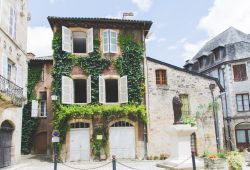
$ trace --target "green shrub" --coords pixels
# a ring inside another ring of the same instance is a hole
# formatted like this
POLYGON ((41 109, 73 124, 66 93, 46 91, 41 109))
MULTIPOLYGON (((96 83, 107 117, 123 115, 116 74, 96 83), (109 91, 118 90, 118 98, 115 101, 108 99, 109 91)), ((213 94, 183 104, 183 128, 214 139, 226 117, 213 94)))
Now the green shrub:
POLYGON ((242 168, 243 161, 243 157, 241 155, 238 151, 230 151, 232 152, 228 152, 227 157, 228 162, 231 168, 233 168, 233 170, 241 170, 242 168))

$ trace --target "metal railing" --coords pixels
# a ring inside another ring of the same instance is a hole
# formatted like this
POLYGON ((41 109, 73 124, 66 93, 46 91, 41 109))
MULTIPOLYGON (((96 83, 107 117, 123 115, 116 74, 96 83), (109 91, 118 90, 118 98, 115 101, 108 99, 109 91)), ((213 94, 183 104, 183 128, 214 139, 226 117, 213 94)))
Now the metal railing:
MULTIPOLYGON (((17 106, 22 106, 22 104, 25 98, 24 99, 23 92, 23 88, 22 88, 18 86, 14 83, 0 75, 0 94, 4 94, 6 96, 10 98, 12 104, 16 105, 17 106)), ((17 76, 19 76, 18 74, 17 76)))

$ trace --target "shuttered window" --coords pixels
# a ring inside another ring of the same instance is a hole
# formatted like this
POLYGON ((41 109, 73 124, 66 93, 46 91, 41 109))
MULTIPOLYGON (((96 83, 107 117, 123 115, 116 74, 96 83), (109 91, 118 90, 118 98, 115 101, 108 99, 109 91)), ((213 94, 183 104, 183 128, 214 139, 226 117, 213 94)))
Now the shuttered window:
POLYGON ((180 98, 182 105, 181 110, 183 115, 184 114, 190 114, 189 109, 189 99, 187 94, 180 94, 180 98))
POLYGON ((243 81, 247 79, 246 64, 239 64, 237 65, 233 65, 233 69, 234 79, 236 81, 243 81))
POLYGON ((107 29, 103 31, 102 37, 103 41, 102 40, 103 48, 103 53, 117 53, 118 49, 117 45, 118 33, 116 31, 108 29, 107 29))
POLYGON ((12 7, 10 7, 9 14, 9 34, 14 38, 16 38, 16 12, 14 8, 12 7))
POLYGON ((236 97, 237 107, 237 111, 241 112, 242 111, 248 111, 250 110, 249 95, 250 94, 237 94, 236 97))
POLYGON ((40 92, 40 96, 39 99, 40 97, 39 104, 39 111, 40 117, 47 117, 47 93, 45 92, 40 92))
POLYGON ((156 84, 159 85, 167 85, 166 70, 156 70, 156 84))

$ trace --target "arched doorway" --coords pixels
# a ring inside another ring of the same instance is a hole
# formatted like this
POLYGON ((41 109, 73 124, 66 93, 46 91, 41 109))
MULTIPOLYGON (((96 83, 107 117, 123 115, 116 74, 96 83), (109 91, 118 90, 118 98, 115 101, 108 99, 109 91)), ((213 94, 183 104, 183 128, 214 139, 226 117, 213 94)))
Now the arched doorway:
POLYGON ((7 120, 6 120, 2 122, 0 129, 0 168, 8 166, 11 164, 11 151, 12 139, 12 135, 14 128, 11 123, 7 120))
POLYGON ((241 149, 250 147, 250 122, 242 122, 244 123, 240 123, 235 126, 236 139, 236 143, 238 149, 239 148, 241 149))
POLYGON ((119 121, 112 124, 109 129, 109 142, 110 152, 110 156, 115 155, 117 159, 118 158, 130 158, 134 159, 135 157, 135 130, 134 126, 130 123, 125 121, 119 121))

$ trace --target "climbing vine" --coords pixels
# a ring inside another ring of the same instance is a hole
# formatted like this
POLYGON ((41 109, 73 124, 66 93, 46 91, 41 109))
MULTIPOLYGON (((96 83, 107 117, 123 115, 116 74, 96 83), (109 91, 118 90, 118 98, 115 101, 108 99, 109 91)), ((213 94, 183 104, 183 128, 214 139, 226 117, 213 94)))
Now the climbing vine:
POLYGON ((141 105, 144 93, 143 78, 143 74, 141 66, 143 57, 143 49, 141 45, 133 40, 133 38, 127 35, 120 35, 119 41, 122 52, 122 57, 120 57, 116 60, 112 60, 102 57, 101 56, 99 40, 95 39, 93 52, 86 56, 77 56, 73 54, 62 51, 62 40, 60 32, 55 32, 52 45, 54 52, 54 57, 55 63, 53 67, 52 75, 54 79, 53 84, 53 90, 60 98, 61 92, 61 76, 69 76, 73 66, 79 66, 87 75, 91 75, 91 104, 85 105, 79 105, 75 104, 71 105, 63 105, 59 100, 53 104, 54 117, 53 124, 54 128, 59 130, 61 138, 59 145, 60 149, 65 140, 66 134, 69 128, 68 122, 70 119, 77 118, 95 119, 95 117, 101 118, 104 123, 103 127, 93 127, 93 136, 91 140, 92 148, 92 152, 95 157, 99 157, 101 153, 101 148, 107 146, 108 136, 107 129, 107 125, 109 122, 118 118, 127 118, 137 120, 142 122, 146 122, 146 114, 144 105, 141 105), (121 76, 128 75, 128 93, 129 103, 125 105, 112 105, 110 106, 98 104, 99 98, 98 76, 113 63, 121 76), (101 134, 104 136, 101 140, 96 138, 97 134, 101 134))
POLYGON ((41 67, 30 67, 28 71, 28 77, 27 96, 27 103, 24 107, 23 109, 22 128, 22 132, 21 151, 25 154, 31 153, 30 152, 33 145, 33 136, 37 128, 38 124, 38 123, 37 119, 32 118, 31 115, 31 101, 36 98, 35 90, 34 89, 35 85, 39 82, 41 77, 42 69, 41 67))

